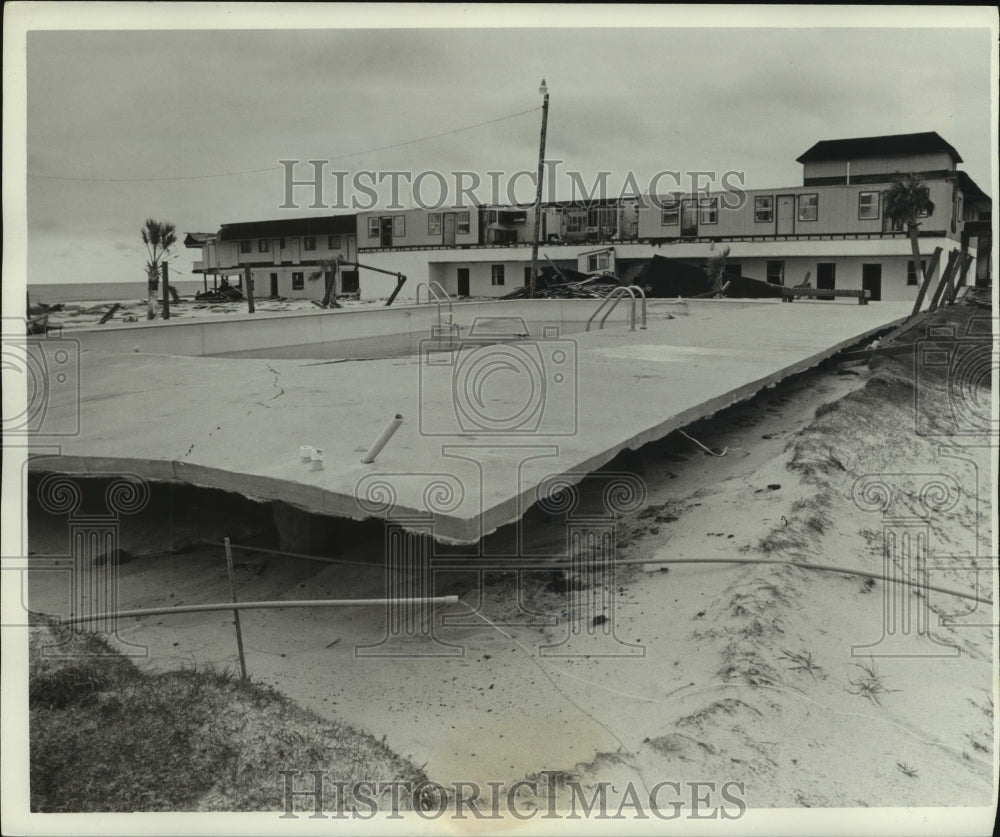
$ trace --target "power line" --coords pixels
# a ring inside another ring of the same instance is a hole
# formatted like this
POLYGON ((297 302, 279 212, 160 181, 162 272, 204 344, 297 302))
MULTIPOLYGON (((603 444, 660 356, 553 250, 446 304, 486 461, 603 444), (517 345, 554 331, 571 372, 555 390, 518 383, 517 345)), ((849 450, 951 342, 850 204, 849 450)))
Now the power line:
MULTIPOLYGON (((152 182, 186 181, 265 173, 275 171, 278 167, 273 166, 265 168, 189 176, 118 178, 73 177, 42 174, 28 171, 27 176, 39 179, 81 182, 152 182)), ((540 109, 536 107, 530 109, 451 130, 402 142, 356 152, 331 158, 324 162, 331 162, 402 147, 436 139, 526 115, 540 109)))

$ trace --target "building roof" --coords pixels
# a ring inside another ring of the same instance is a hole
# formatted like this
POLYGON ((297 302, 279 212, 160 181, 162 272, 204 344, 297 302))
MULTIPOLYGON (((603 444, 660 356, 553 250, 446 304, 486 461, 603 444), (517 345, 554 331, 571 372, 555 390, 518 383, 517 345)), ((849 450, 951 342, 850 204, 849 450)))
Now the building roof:
POLYGON ((322 216, 299 218, 286 218, 274 220, 225 224, 220 228, 219 237, 222 241, 271 237, 352 234, 356 233, 356 215, 344 215, 322 216))
POLYGON ((974 200, 983 201, 991 203, 991 199, 975 182, 965 171, 957 171, 959 186, 966 198, 974 200))
POLYGON ((867 157, 876 157, 947 152, 956 163, 964 162, 957 151, 936 132, 926 132, 861 138, 853 138, 819 141, 795 160, 801 163, 828 160, 846 160, 867 157))
POLYGON ((190 232, 185 234, 184 245, 187 247, 200 247, 207 241, 215 238, 216 234, 214 233, 194 232, 190 232))

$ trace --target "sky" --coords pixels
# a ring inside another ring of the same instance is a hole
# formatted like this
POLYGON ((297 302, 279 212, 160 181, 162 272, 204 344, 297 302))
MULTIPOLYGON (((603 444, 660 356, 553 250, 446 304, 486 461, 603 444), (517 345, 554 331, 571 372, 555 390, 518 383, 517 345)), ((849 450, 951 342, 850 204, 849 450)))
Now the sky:
MULTIPOLYGON (((477 172, 486 184, 489 170, 510 174, 537 167, 543 76, 550 92, 546 158, 590 181, 606 169, 610 194, 618 195, 630 171, 641 186, 657 171, 742 171, 747 189, 800 184, 798 156, 819 140, 935 130, 960 152, 966 170, 987 193, 991 191, 991 32, 985 28, 720 28, 731 19, 720 13, 717 26, 626 28, 465 28, 353 28, 342 28, 327 14, 314 28, 27 32, 26 66, 27 281, 31 283, 83 281, 143 281, 145 256, 139 230, 147 217, 174 222, 179 233, 217 230, 223 223, 330 213, 307 209, 312 190, 296 190, 300 210, 282 209, 285 174, 278 160, 301 160, 296 177, 311 173, 304 160, 330 160, 326 171, 400 171, 477 172)), ((173 276, 189 279, 197 252, 178 246, 173 276)), ((271 26, 296 25, 301 17, 271 14, 271 26)), ((559 199, 568 198, 568 179, 553 178, 559 199)), ((907 6, 884 13, 904 25, 907 6)), ((516 195, 530 201, 534 187, 522 182, 516 195)), ((337 192, 328 176, 324 200, 333 204, 337 192)), ((422 194, 432 201, 438 189, 429 179, 422 194)), ((404 185, 400 202, 410 206, 413 197, 404 185)), ((198 25, 190 5, 183 25, 198 25)))

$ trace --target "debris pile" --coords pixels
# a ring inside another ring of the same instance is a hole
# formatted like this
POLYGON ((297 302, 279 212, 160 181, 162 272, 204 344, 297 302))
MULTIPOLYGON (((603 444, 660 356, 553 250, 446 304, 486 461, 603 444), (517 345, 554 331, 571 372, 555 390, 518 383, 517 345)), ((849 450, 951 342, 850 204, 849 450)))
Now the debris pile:
MULTIPOLYGON (((536 284, 536 298, 592 298, 597 299, 606 297, 613 289, 625 283, 612 274, 608 273, 585 274, 571 269, 548 266, 540 271, 536 284)), ((531 290, 526 285, 500 298, 507 300, 527 298, 531 290)))
POLYGON ((244 295, 238 288, 234 287, 223 281, 218 288, 201 292, 195 295, 195 300, 205 302, 238 302, 244 300, 244 295))

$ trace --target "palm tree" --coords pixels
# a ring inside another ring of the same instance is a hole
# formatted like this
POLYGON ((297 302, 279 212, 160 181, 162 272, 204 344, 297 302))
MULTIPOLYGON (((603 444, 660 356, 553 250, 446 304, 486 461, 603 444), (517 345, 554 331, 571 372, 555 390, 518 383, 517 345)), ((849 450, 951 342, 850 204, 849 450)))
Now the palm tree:
POLYGON ((901 174, 897 173, 885 198, 885 212, 899 230, 905 225, 909 236, 914 264, 918 277, 920 289, 924 287, 925 277, 920 255, 918 237, 920 218, 930 215, 934 210, 934 205, 929 196, 929 190, 919 175, 915 173, 901 174))
POLYGON ((309 275, 308 280, 313 281, 323 278, 325 282, 325 290, 321 305, 324 308, 341 308, 337 301, 336 279, 339 268, 339 260, 336 256, 318 261, 316 271, 309 275))
POLYGON ((730 253, 730 248, 726 247, 719 253, 714 252, 714 241, 710 246, 710 253, 707 259, 705 268, 710 287, 711 293, 721 293, 723 288, 723 278, 725 271, 726 261, 730 253))
POLYGON ((175 226, 171 223, 147 219, 141 231, 143 243, 145 244, 149 258, 146 265, 148 298, 148 320, 155 319, 157 302, 157 291, 161 270, 161 266, 165 261, 170 249, 176 242, 175 226))

